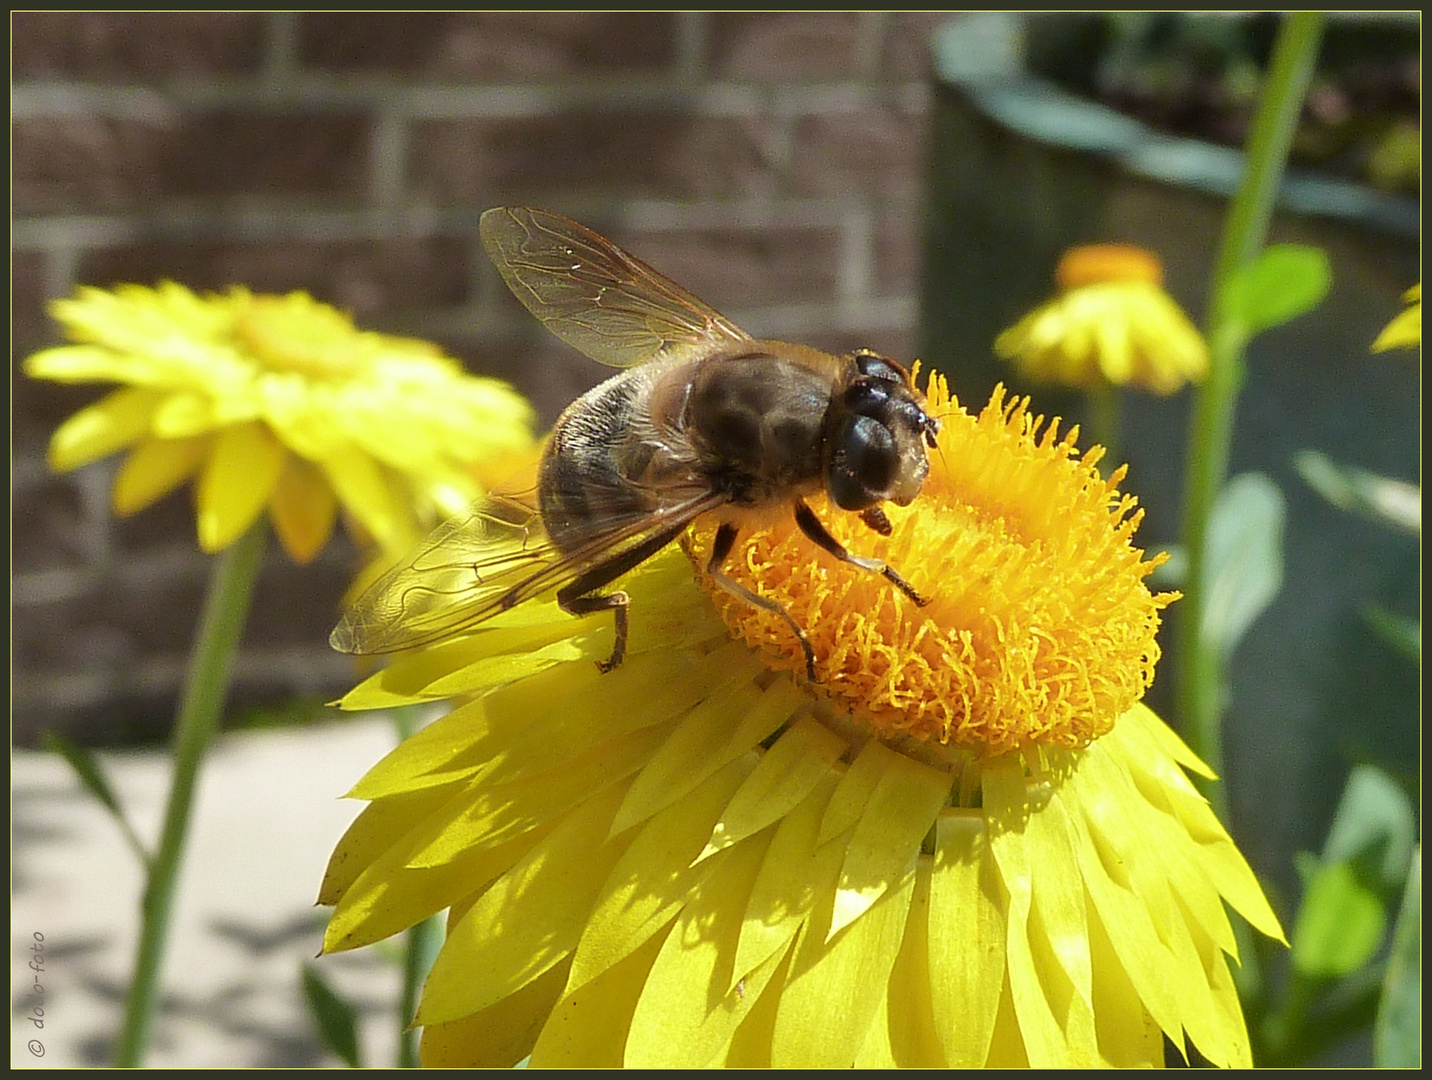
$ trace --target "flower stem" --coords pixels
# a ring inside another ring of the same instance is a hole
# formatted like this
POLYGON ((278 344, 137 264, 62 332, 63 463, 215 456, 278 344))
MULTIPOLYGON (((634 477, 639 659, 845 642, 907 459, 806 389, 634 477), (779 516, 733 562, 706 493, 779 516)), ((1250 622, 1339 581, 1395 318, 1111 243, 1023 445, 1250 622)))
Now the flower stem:
POLYGON ((149 869, 141 907, 141 935, 116 1062, 119 1067, 138 1067, 143 1061, 159 999, 160 978, 172 908, 198 775, 207 746, 218 727, 233 661, 246 618, 267 540, 267 520, 261 516, 238 541, 220 554, 214 563, 173 737, 173 778, 159 845, 149 869))
POLYGON ((1086 445, 1095 444, 1101 445, 1106 452, 1100 464, 1101 472, 1106 476, 1120 465, 1121 393, 1119 388, 1105 379, 1100 379, 1098 384, 1088 390, 1086 394, 1090 410, 1090 426, 1092 438, 1084 441, 1086 445))
MULTIPOLYGON (((420 1068, 418 1031, 411 1029, 411 1021, 416 1015, 422 986, 443 941, 442 925, 438 916, 432 916, 411 927, 404 936, 403 971, 401 997, 399 1008, 399 1039, 397 1068, 420 1068)), ((394 709, 393 720, 400 743, 412 736, 417 729, 418 706, 410 706, 394 709)))
MULTIPOLYGON (((1197 393, 1191 427, 1185 479, 1184 542, 1188 557, 1188 570, 1179 617, 1178 651, 1180 656, 1178 695, 1184 733, 1192 749, 1219 775, 1223 775, 1220 727, 1225 684, 1225 658, 1217 644, 1201 633, 1210 578, 1219 568, 1206 565, 1206 536, 1211 510, 1227 476, 1236 400, 1244 379, 1243 338, 1228 309, 1228 286, 1233 272, 1257 256, 1265 244, 1279 183, 1317 57, 1324 17, 1320 12, 1299 12, 1283 17, 1245 155, 1245 174, 1225 222, 1213 278, 1205 331, 1211 358, 1210 374, 1197 393)), ((1227 821, 1226 797, 1220 784, 1205 784, 1205 792, 1222 818, 1227 821)))

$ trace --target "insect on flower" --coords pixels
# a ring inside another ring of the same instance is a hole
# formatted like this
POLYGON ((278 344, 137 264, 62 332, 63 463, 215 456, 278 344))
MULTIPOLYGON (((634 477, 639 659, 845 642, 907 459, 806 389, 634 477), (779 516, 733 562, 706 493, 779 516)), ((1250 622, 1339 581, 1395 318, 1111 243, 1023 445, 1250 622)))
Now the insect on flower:
POLYGON ((778 603, 751 591, 721 571, 743 524, 789 508, 804 536, 839 560, 883 576, 918 606, 927 602, 892 566, 850 552, 828 532, 805 498, 820 491, 883 536, 892 530, 881 503, 909 504, 921 490, 940 426, 902 365, 867 349, 837 357, 807 346, 753 338, 696 297, 586 227, 559 215, 527 207, 500 207, 481 215, 482 243, 513 293, 552 333, 600 363, 624 369, 577 399, 560 415, 540 461, 535 507, 494 494, 436 530, 411 557, 364 592, 331 634, 332 646, 347 653, 390 653, 456 636, 499 613, 554 589, 560 608, 576 616, 612 610, 616 634, 613 652, 599 667, 608 672, 623 662, 628 634, 628 594, 600 591, 677 539, 695 520, 709 514, 719 522, 705 568, 721 589, 783 618, 803 646, 808 677, 817 682, 816 659, 804 631, 778 603))

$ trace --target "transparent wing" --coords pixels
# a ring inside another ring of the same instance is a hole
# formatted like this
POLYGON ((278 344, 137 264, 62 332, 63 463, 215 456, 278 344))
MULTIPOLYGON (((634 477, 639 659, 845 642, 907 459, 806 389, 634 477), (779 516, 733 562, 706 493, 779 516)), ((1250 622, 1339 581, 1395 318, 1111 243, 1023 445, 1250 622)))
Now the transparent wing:
POLYGON ((528 207, 498 207, 482 213, 480 231, 485 248, 512 292, 555 335, 595 360, 614 367, 629 367, 660 358, 691 358, 709 351, 713 344, 751 340, 746 333, 696 297, 587 227, 560 215, 528 207))
MULTIPOLYGON (((331 633, 330 644, 340 652, 360 654, 384 654, 432 644, 466 633, 482 622, 525 601, 550 592, 604 566, 618 567, 627 553, 664 532, 681 529, 701 514, 726 503, 726 497, 705 492, 680 500, 659 514, 633 515, 612 523, 576 550, 563 553, 547 539, 537 510, 494 494, 435 530, 409 559, 380 578, 359 597, 331 633)), ((625 570, 637 564, 628 559, 625 570)))

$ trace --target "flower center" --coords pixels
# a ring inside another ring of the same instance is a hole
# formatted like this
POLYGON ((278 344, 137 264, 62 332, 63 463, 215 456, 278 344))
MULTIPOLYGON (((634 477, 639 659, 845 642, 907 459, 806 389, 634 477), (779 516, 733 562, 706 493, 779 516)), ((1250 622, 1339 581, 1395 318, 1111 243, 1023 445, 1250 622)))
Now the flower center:
POLYGON ((359 347, 361 336, 347 314, 298 292, 285 296, 251 296, 238 312, 233 332, 250 355, 271 371, 299 373, 312 378, 351 378, 368 350, 359 347))
MULTIPOLYGON (((922 493, 909 507, 886 506, 893 532, 882 538, 853 515, 814 499, 811 506, 835 537, 853 553, 884 559, 930 602, 919 608, 881 576, 835 560, 815 547, 791 522, 744 534, 724 566, 730 577, 781 606, 803 630, 817 660, 815 692, 848 709, 880 737, 905 737, 984 755, 1037 746, 1081 747, 1106 732, 1151 684, 1159 649, 1155 636, 1161 611, 1176 595, 1150 593, 1144 579, 1166 556, 1145 561, 1129 541, 1141 517, 1133 497, 1116 492, 1124 469, 1106 481, 1096 468, 1100 447, 1079 455, 1074 445, 1077 428, 1064 435, 1027 412, 1027 401, 1005 402, 1001 387, 977 418, 957 406, 939 375, 929 385, 929 408, 944 424, 922 493)), ((730 630, 764 652, 773 666, 805 672, 804 652, 786 620, 705 583, 730 630)), ((709 528, 692 542, 692 559, 702 567, 712 532, 709 528)))
POLYGON ((1097 244, 1072 247, 1062 256, 1055 272, 1056 283, 1062 292, 1085 286, 1111 282, 1145 282, 1160 287, 1163 282, 1163 266, 1157 255, 1140 247, 1124 244, 1097 244))

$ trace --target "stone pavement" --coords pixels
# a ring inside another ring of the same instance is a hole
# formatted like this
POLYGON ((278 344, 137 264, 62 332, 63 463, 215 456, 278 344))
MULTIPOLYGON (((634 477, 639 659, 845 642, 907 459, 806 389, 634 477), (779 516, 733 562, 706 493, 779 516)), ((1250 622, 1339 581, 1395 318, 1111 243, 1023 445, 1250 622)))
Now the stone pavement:
MULTIPOLYGON (((327 911, 312 904, 328 855, 362 805, 339 798, 395 741, 387 718, 369 713, 311 728, 225 734, 216 742, 201 777, 165 965, 163 1005, 145 1064, 155 1067, 322 1067, 342 1064, 321 1048, 300 989, 300 966, 317 955, 327 911)), ((54 755, 20 749, 12 753, 12 1067, 91 1067, 111 1064, 135 946, 141 877, 135 858, 110 815, 79 787, 67 765, 54 755), (43 998, 35 993, 29 948, 43 934, 43 998), (42 1031, 28 1019, 37 1003, 44 1009, 42 1031)), ((364 1064, 390 1066, 396 1049, 398 971, 378 946, 317 961, 320 972, 361 1010, 364 1064)), ((157 834, 168 784, 167 754, 157 751, 104 753, 103 764, 141 835, 149 844, 157 834)))

